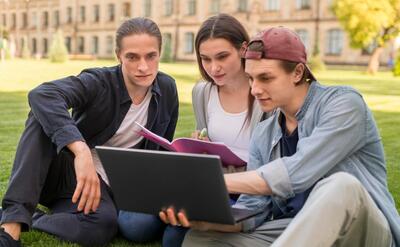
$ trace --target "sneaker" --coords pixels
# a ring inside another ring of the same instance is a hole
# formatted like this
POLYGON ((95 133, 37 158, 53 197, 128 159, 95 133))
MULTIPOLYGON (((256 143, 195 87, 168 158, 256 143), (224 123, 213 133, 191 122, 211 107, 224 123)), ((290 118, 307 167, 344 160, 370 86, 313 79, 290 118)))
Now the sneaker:
POLYGON ((20 241, 14 240, 8 233, 7 234, 1 226, 0 229, 0 247, 20 247, 22 246, 20 241))

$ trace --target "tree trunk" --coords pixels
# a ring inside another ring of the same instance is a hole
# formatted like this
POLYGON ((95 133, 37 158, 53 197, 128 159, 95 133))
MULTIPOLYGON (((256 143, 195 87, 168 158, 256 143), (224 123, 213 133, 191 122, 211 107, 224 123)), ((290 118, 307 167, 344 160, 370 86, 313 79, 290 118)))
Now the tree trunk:
POLYGON ((376 74, 379 68, 379 60, 380 56, 382 53, 384 49, 383 47, 376 47, 373 52, 369 61, 367 72, 367 73, 372 74, 376 74))

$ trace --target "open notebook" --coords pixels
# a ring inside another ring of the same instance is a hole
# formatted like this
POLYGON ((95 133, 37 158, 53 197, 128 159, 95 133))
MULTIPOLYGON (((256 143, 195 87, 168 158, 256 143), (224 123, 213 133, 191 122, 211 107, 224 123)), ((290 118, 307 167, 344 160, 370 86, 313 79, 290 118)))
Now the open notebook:
POLYGON ((246 162, 239 157, 230 149, 222 142, 210 142, 197 139, 189 138, 179 138, 175 139, 171 142, 164 138, 152 132, 140 124, 136 122, 134 123, 140 127, 138 134, 170 151, 187 153, 206 154, 218 155, 221 159, 223 166, 227 166, 231 165, 237 167, 245 166, 246 162))

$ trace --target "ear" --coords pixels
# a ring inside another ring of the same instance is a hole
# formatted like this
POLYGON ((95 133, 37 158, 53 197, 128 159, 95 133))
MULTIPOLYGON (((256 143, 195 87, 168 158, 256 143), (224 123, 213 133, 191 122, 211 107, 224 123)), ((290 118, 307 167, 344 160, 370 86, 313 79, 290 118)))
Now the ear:
POLYGON ((239 52, 241 58, 244 58, 246 50, 247 50, 247 48, 248 44, 245 40, 242 44, 240 49, 239 52))
POLYGON ((305 69, 305 65, 301 63, 299 63, 298 65, 297 63, 295 70, 293 72, 293 80, 296 85, 297 85, 302 81, 300 80, 304 77, 303 76, 305 69))
POLYGON ((120 57, 120 53, 118 49, 115 49, 115 53, 117 60, 118 58, 119 63, 122 63, 120 57))

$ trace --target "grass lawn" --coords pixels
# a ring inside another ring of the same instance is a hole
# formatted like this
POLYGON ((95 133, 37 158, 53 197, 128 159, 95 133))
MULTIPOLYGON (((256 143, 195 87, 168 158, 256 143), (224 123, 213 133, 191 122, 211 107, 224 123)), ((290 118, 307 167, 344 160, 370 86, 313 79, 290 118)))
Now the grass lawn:
MULTIPOLYGON (((24 123, 29 109, 26 100, 26 92, 42 82, 78 73, 83 69, 89 67, 113 66, 114 61, 71 61, 65 64, 52 64, 45 60, 38 61, 30 60, 16 60, 0 63, 0 200, 5 192, 8 181, 17 143, 23 129, 24 123)), ((400 78, 394 78, 390 72, 381 72, 374 76, 368 76, 359 71, 337 70, 330 70, 316 75, 322 83, 333 85, 351 85, 360 90, 363 94, 377 121, 383 141, 386 154, 389 187, 395 199, 397 208, 400 209, 400 151, 400 78)), ((179 64, 161 64, 160 69, 172 75, 177 82, 180 100, 180 116, 175 137, 189 135, 194 128, 194 120, 191 102, 191 89, 194 83, 199 78, 196 65, 187 63, 179 64)), ((43 233, 33 231, 22 235, 22 241, 25 246, 76 246, 58 240, 53 237, 43 233)), ((135 245, 117 237, 110 246, 159 246, 158 242, 147 245, 135 245)))

